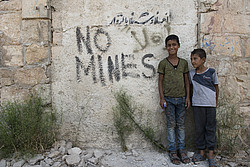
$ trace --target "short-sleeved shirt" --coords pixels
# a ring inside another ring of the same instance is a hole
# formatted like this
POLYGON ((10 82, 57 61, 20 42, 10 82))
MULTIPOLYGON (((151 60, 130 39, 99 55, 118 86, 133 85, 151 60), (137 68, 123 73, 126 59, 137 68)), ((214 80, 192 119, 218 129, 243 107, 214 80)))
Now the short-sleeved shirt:
POLYGON ((158 73, 162 74, 164 75, 163 82, 163 88, 164 96, 169 97, 182 97, 186 96, 185 85, 184 78, 184 74, 188 72, 188 65, 187 61, 181 58, 179 58, 179 60, 178 64, 176 68, 169 62, 167 58, 166 58, 161 61, 160 62, 158 66, 158 73))
POLYGON ((192 105, 193 106, 215 107, 216 107, 216 90, 214 85, 218 84, 218 78, 216 72, 216 70, 212 68, 208 68, 207 70, 202 73, 196 73, 196 71, 195 69, 190 71, 189 73, 190 81, 193 86, 192 105))

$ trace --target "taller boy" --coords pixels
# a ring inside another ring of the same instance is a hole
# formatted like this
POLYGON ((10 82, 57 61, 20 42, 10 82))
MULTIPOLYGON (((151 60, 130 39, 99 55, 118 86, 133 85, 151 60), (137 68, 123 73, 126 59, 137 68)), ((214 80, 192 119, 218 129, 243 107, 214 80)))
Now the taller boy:
POLYGON ((169 155, 172 163, 179 165, 181 160, 184 163, 189 163, 190 159, 187 156, 185 149, 185 118, 186 108, 188 109, 190 105, 189 92, 189 88, 188 65, 187 61, 177 56, 178 49, 180 48, 180 44, 178 36, 174 35, 169 35, 165 40, 165 46, 168 52, 168 57, 165 58, 159 63, 158 68, 159 77, 158 80, 158 86, 160 98, 160 104, 162 108, 165 108, 165 112, 167 121, 167 130, 168 140, 169 144, 168 145, 169 155), (177 147, 175 141, 175 127, 177 131, 177 147))

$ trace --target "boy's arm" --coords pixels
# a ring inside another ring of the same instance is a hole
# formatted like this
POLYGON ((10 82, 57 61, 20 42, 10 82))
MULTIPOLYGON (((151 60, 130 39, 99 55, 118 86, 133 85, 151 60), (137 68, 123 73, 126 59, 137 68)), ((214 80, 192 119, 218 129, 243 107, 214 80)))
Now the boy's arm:
POLYGON ((164 75, 160 73, 159 72, 158 83, 158 87, 160 98, 160 105, 163 109, 164 107, 164 103, 166 102, 164 98, 163 89, 163 81, 164 75))
POLYGON ((219 94, 219 89, 218 84, 215 84, 214 86, 216 90, 216 106, 217 108, 219 94))
POLYGON ((185 81, 186 94, 186 98, 185 107, 188 109, 190 106, 190 84, 188 74, 188 72, 184 74, 184 81, 185 79, 184 83, 185 81))
POLYGON ((189 95, 190 99, 190 106, 192 104, 192 100, 193 90, 193 86, 194 85, 190 84, 190 97, 189 95))

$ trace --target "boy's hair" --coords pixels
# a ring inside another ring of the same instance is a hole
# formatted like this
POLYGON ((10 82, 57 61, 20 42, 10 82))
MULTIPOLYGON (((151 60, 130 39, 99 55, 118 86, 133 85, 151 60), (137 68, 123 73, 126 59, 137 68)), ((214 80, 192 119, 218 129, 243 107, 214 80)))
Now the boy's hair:
POLYGON ((179 37, 176 35, 172 34, 172 35, 167 36, 165 40, 165 45, 167 45, 167 42, 170 40, 176 40, 176 41, 180 46, 179 37))
POLYGON ((191 53, 191 55, 197 54, 195 55, 198 55, 202 60, 203 56, 206 60, 206 53, 204 49, 198 48, 199 49, 194 49, 191 53))

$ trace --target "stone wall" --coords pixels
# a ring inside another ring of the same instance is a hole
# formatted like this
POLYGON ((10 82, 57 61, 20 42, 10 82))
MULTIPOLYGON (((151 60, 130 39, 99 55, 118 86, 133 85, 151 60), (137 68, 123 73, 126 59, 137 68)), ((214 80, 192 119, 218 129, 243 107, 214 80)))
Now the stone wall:
POLYGON ((10 0, 8 1, 0 1, 0 57, 1 91, 1 104, 7 101, 20 100, 26 98, 31 92, 38 91, 44 98, 46 103, 51 103, 51 73, 50 69, 51 59, 51 34, 51 29, 50 31, 51 23, 50 14, 48 9, 44 7, 47 1, 10 0))
POLYGON ((245 118, 245 122, 248 126, 250 122, 250 83, 249 85, 250 77, 250 13, 250 4, 249 0, 240 0, 236 1, 232 0, 218 0, 215 4, 211 5, 208 0, 202 0, 200 5, 199 12, 200 21, 199 23, 200 27, 198 32, 199 36, 199 45, 204 48, 205 48, 208 54, 208 65, 217 69, 220 83, 221 96, 235 100, 231 103, 235 103, 240 105, 240 112, 245 118))
MULTIPOLYGON (((39 91, 48 104, 52 104, 62 117, 63 123, 61 130, 63 139, 76 140, 86 147, 116 148, 120 146, 116 139, 117 135, 113 125, 112 107, 116 104, 113 94, 121 88, 125 90, 132 96, 143 112, 136 112, 137 119, 144 123, 151 122, 159 137, 166 142, 165 123, 165 116, 160 112, 156 73, 158 62, 168 55, 164 47, 164 42, 166 35, 174 33, 180 37, 181 47, 179 51, 179 56, 188 60, 191 69, 189 57, 192 50, 198 47, 203 47, 208 53, 207 65, 215 68, 218 72, 221 92, 226 96, 234 97, 236 103, 240 105, 240 112, 246 115, 246 125, 249 126, 250 99, 249 92, 249 59, 250 55, 249 44, 249 13, 250 7, 249 0, 188 0, 184 2, 179 0, 166 0, 145 1, 137 0, 130 2, 122 1, 60 0, 0 0, 0 72, 1 76, 0 95, 1 104, 7 101, 17 99, 24 99, 30 92, 39 91)), ((147 143, 139 133, 132 134, 128 139, 129 147, 149 147, 147 143)), ((187 117, 187 141, 192 142, 193 123, 192 118, 192 111, 190 110, 187 117)))

